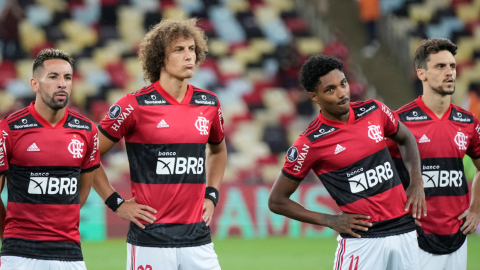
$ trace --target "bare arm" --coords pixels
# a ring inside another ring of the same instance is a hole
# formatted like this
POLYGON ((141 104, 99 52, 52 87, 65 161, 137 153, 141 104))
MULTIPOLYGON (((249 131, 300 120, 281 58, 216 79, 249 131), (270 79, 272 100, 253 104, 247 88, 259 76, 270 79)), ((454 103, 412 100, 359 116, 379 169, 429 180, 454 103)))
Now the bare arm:
POLYGON ((393 136, 389 138, 393 140, 399 145, 399 149, 402 155, 402 159, 410 176, 410 186, 406 189, 407 201, 405 207, 405 212, 412 206, 412 214, 414 218, 421 218, 422 210, 425 217, 427 214, 427 209, 425 201, 425 196, 423 184, 423 180, 421 174, 421 162, 417 144, 413 135, 405 125, 399 122, 398 132, 393 136))
POLYGON ((277 178, 273 186, 270 194, 268 203, 269 209, 273 212, 302 222, 329 227, 341 233, 347 233, 357 238, 362 237, 351 230, 354 229, 364 231, 368 231, 367 227, 371 227, 373 224, 359 219, 370 219, 370 217, 364 215, 340 213, 339 215, 331 215, 312 211, 307 209, 302 205, 290 199, 290 197, 296 190, 301 182, 292 180, 280 173, 277 178))
POLYGON ((90 192, 92 185, 93 179, 95 172, 98 168, 97 169, 92 171, 83 173, 81 174, 80 183, 80 206, 83 207, 86 202, 90 192))
MULTIPOLYGON (((3 236, 5 227, 6 209, 2 200, 0 198, 0 240, 4 241, 3 240, 3 236)), ((6 177, 5 175, 1 175, 0 178, 0 194, 3 190, 6 179, 6 177)))
MULTIPOLYGON (((135 198, 126 201, 118 207, 116 211, 117 215, 121 218, 130 221, 134 223, 138 226, 143 229, 146 227, 136 219, 138 218, 149 223, 154 223, 155 217, 148 212, 156 214, 157 212, 156 210, 149 206, 136 203, 135 198)), ((102 165, 95 171, 93 182, 93 187, 102 199, 104 201, 111 195, 116 191, 114 189, 108 180, 107 176, 104 169, 102 165)), ((103 155, 109 151, 113 147, 115 143, 106 137, 103 133, 99 132, 99 142, 100 154, 103 155)))
MULTIPOLYGON (((212 144, 207 144, 206 163, 206 178, 208 187, 213 187, 218 190, 220 189, 220 186, 223 179, 226 163, 227 157, 227 151, 225 141, 224 139, 220 144, 216 145, 212 144)), ((206 198, 203 205, 203 218, 207 226, 209 226, 211 222, 214 211, 214 205, 211 200, 206 198)))
POLYGON ((477 169, 477 170, 473 179, 472 187, 471 192, 471 204, 469 208, 458 217, 459 220, 466 218, 466 220, 460 229, 465 235, 475 232, 478 226, 480 219, 480 185, 479 181, 480 177, 480 158, 476 159, 472 159, 473 162, 477 169))

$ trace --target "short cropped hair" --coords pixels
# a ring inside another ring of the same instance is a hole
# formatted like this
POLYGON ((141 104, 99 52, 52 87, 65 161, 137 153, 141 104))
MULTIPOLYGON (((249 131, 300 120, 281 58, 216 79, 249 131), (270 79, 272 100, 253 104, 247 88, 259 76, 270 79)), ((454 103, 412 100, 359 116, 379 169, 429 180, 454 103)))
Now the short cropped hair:
POLYGON ((38 54, 35 60, 34 60, 32 72, 35 72, 36 69, 40 67, 44 67, 44 62, 48 60, 57 59, 61 59, 66 61, 71 65, 73 70, 73 65, 74 59, 67 53, 63 51, 58 49, 48 48, 49 49, 44 49, 38 53, 38 54))
POLYGON ((328 73, 333 70, 337 69, 343 72, 343 62, 336 58, 330 56, 322 55, 314 55, 309 58, 303 65, 301 69, 300 76, 300 82, 303 87, 309 92, 315 92, 317 87, 320 83, 320 78, 328 73))
POLYGON ((159 80, 160 76, 161 70, 165 65, 165 61, 167 57, 166 49, 173 42, 179 38, 193 38, 195 45, 196 60, 195 64, 198 64, 205 60, 208 50, 206 37, 203 30, 196 26, 197 20, 196 18, 185 20, 164 19, 150 30, 140 44, 138 54, 142 67, 145 79, 153 83, 159 80))
POLYGON ((457 46, 453 42, 448 39, 444 38, 430 38, 432 39, 423 40, 421 44, 417 49, 415 53, 414 61, 415 65, 415 69, 427 69, 427 63, 431 54, 435 54, 441 51, 446 50, 452 53, 452 55, 456 55, 457 51, 457 46))

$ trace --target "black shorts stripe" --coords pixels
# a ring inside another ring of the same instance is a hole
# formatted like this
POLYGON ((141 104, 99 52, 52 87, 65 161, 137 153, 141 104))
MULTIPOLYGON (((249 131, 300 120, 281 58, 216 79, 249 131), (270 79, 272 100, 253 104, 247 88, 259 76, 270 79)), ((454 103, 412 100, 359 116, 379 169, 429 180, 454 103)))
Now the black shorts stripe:
POLYGON ((83 261, 83 257, 80 243, 47 241, 41 241, 17 238, 12 238, 8 237, 3 239, 1 250, 1 256, 17 256, 35 259, 48 260, 73 261, 83 261))
POLYGON ((127 237, 127 242, 133 245, 148 247, 190 247, 204 245, 212 242, 211 241, 210 228, 206 226, 205 222, 203 222, 188 224, 176 224, 160 223, 148 225, 145 225, 145 229, 141 229, 135 223, 130 223, 129 231, 127 237))

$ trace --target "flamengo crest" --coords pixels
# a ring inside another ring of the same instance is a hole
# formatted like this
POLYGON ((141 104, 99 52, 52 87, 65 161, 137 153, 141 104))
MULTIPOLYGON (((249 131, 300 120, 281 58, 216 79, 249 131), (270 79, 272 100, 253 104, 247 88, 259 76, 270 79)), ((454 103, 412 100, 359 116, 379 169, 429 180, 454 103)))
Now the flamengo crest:
POLYGON ((457 134, 454 139, 455 143, 458 145, 460 150, 466 150, 466 147, 468 136, 461 132, 457 132, 457 134))
POLYGON ((69 144, 68 149, 71 154, 73 154, 73 158, 81 158, 83 157, 82 152, 83 154, 83 145, 85 144, 76 139, 72 139, 72 142, 69 144))
POLYGON ((208 129, 209 120, 208 120, 204 117, 199 116, 195 123, 195 127, 200 131, 200 135, 207 135, 209 134, 208 129))
POLYGON ((370 125, 368 128, 368 135, 371 139, 376 141, 377 143, 383 140, 384 138, 382 135, 382 131, 380 130, 380 126, 378 125, 370 125))

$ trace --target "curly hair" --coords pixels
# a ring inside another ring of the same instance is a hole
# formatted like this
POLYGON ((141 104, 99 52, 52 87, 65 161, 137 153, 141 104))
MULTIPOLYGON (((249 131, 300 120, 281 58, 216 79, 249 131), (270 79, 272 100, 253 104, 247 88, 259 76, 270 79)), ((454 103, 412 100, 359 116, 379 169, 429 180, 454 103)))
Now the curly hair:
POLYGON ((48 60, 55 59, 59 59, 67 61, 72 67, 73 70, 73 65, 74 59, 67 53, 58 49, 54 49, 48 48, 49 49, 44 49, 38 53, 38 54, 33 64, 32 72, 35 72, 36 69, 40 67, 44 67, 44 62, 48 60))
POLYGON ((197 22, 196 18, 185 20, 164 19, 150 30, 140 44, 139 49, 138 56, 141 63, 145 79, 153 83, 159 80, 160 76, 161 70, 165 65, 165 61, 168 56, 167 53, 167 47, 179 38, 193 38, 195 45, 196 60, 195 64, 198 65, 205 59, 208 51, 207 40, 203 30, 196 26, 197 22))
POLYGON ((333 70, 337 69, 343 72, 343 62, 336 58, 330 56, 320 55, 314 55, 309 58, 303 65, 301 69, 300 76, 300 82, 303 87, 309 92, 315 92, 317 87, 320 83, 320 78, 328 73, 333 70))
POLYGON ((432 39, 423 40, 421 44, 417 49, 415 53, 414 61, 415 65, 415 69, 427 69, 427 63, 431 54, 435 54, 441 51, 446 50, 451 53, 455 56, 457 52, 457 46, 453 42, 448 39, 444 38, 430 38, 432 39))

